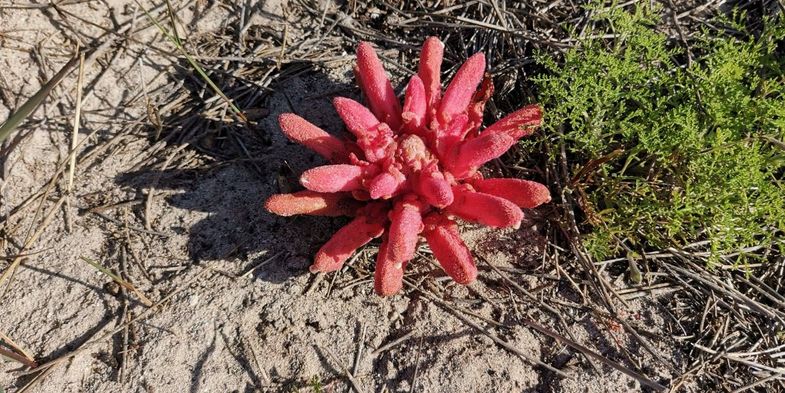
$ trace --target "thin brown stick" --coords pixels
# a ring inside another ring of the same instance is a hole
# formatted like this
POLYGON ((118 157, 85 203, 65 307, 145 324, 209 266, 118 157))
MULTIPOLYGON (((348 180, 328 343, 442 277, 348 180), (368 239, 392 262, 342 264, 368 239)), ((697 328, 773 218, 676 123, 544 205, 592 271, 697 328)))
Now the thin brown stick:
POLYGON ((284 252, 281 251, 264 260, 250 268, 239 276, 243 278, 247 278, 249 277, 257 270, 273 261, 284 253, 284 252))
POLYGON ((410 386, 409 393, 414 393, 417 383, 417 378, 419 374, 419 370, 422 351, 422 347, 424 336, 420 336, 417 348, 417 355, 415 359, 415 365, 410 386))
POLYGON ((35 361, 33 356, 20 345, 13 340, 8 336, 1 332, 0 333, 0 340, 4 342, 14 350, 19 353, 26 357, 31 363, 35 361))
POLYGON ((82 107, 82 96, 85 68, 84 66, 85 58, 84 52, 79 52, 79 68, 77 80, 76 98, 74 115, 73 126, 69 156, 69 168, 67 178, 67 182, 66 191, 67 195, 66 202, 66 225, 68 232, 73 232, 72 211, 73 185, 76 163, 76 152, 78 144, 78 135, 80 126, 82 107))
POLYGON ((326 348, 318 347, 329 356, 333 362, 337 364, 340 370, 346 377, 349 380, 350 384, 356 393, 363 393, 363 391, 360 387, 358 382, 352 373, 348 369, 329 349, 330 348, 326 348))
MULTIPOLYGON (((57 212, 63 204, 65 200, 65 197, 61 197, 50 210, 38 228, 25 242, 20 253, 22 253, 34 244, 51 222, 57 212)), ((25 258, 20 256, 14 259, 10 266, 6 268, 6 269, 0 277, 0 298, 2 296, 10 285, 10 279, 18 267, 25 258), (8 285, 4 287, 3 286, 4 281, 9 281, 8 285)))
POLYGON ((404 284, 409 287, 421 293, 429 300, 444 308, 444 309, 467 325, 484 334, 497 344, 520 357, 531 364, 545 368, 564 378, 572 378, 571 375, 550 365, 532 357, 508 342, 502 339, 460 313, 456 311, 456 307, 450 305, 417 286, 404 278, 404 284))
POLYGON ((358 322, 359 334, 355 354, 355 358, 353 363, 352 372, 353 376, 357 374, 363 354, 364 350, 365 343, 366 329, 366 325, 361 322, 358 322))
MULTIPOLYGON (((498 275, 506 282, 524 294, 530 299, 538 303, 542 307, 554 315, 573 341, 577 341, 570 330, 566 322, 560 312, 553 307, 548 305, 512 280, 505 274, 502 272, 486 258, 482 257, 480 259, 484 262, 498 275)), ((595 371, 600 372, 599 368, 592 362, 589 357, 584 354, 588 363, 595 371)))
POLYGON ((597 353, 586 347, 578 343, 568 339, 527 319, 523 319, 524 323, 531 328, 554 339, 574 348, 582 353, 595 359, 629 376, 642 384, 658 391, 664 391, 668 389, 665 386, 653 381, 634 371, 597 353))
POLYGON ((130 319, 125 323, 108 332, 102 336, 94 340, 89 341, 80 347, 46 363, 42 364, 31 370, 19 374, 26 375, 44 372, 55 367, 80 354, 90 349, 95 345, 102 343, 109 339, 127 327, 145 319, 151 314, 161 310, 163 305, 191 285, 208 272, 213 272, 213 268, 207 267, 198 273, 181 285, 171 293, 157 302, 151 307, 143 311, 134 318, 130 319))
POLYGON ((28 359, 24 356, 12 351, 7 350, 1 347, 0 348, 0 356, 4 357, 17 362, 23 364, 28 367, 33 368, 37 367, 37 363, 28 359))
POLYGON ((383 352, 387 351, 412 337, 417 331, 413 330, 394 340, 387 344, 381 346, 377 348, 377 349, 370 353, 369 357, 375 357, 383 352))

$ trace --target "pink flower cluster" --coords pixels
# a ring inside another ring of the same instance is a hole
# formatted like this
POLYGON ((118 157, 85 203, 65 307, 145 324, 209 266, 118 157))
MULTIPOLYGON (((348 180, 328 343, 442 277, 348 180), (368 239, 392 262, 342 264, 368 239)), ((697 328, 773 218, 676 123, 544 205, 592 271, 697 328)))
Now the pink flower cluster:
POLYGON ((446 89, 442 91, 440 75, 444 46, 439 39, 433 37, 426 39, 421 53, 418 73, 410 78, 401 105, 378 57, 369 43, 359 44, 355 73, 370 108, 354 100, 340 97, 334 99, 334 107, 356 141, 341 140, 293 113, 282 114, 279 119, 281 128, 288 138, 313 150, 332 163, 305 171, 299 180, 306 190, 290 194, 275 194, 266 201, 266 210, 282 216, 301 214, 328 216, 354 215, 353 220, 341 229, 319 250, 311 267, 312 272, 337 271, 356 250, 376 237, 383 237, 375 268, 375 291, 383 297, 400 291, 406 264, 413 259, 420 235, 426 240, 439 264, 452 279, 461 284, 469 284, 477 277, 477 270, 471 253, 461 238, 455 217, 497 228, 519 227, 523 216, 522 208, 532 208, 551 200, 549 191, 543 184, 512 178, 483 178, 478 169, 485 163, 500 156, 513 146, 519 138, 529 134, 541 123, 542 111, 538 105, 525 106, 480 132, 485 104, 494 91, 491 80, 485 76, 485 59, 482 53, 475 54, 462 65, 446 89))

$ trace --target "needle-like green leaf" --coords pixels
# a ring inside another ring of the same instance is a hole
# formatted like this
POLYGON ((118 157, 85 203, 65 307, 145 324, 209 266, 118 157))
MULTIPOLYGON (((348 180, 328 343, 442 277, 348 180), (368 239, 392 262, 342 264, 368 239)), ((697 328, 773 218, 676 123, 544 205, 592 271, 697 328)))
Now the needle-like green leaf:
POLYGON ((78 62, 79 56, 76 56, 64 65, 58 73, 54 76, 34 95, 23 104, 16 112, 12 113, 6 121, 0 127, 0 143, 2 143, 24 120, 28 118, 41 103, 48 97, 51 92, 73 69, 78 62))
POLYGON ((167 39, 169 39, 182 56, 184 56, 197 73, 214 92, 224 100, 239 119, 244 122, 248 121, 244 114, 234 103, 230 98, 223 93, 220 89, 210 78, 201 66, 185 49, 177 32, 176 23, 174 16, 174 12, 169 1, 166 1, 172 26, 172 33, 168 30, 137 1, 137 3, 147 17, 161 32, 167 39))
POLYGON ((108 276, 119 285, 131 291, 137 295, 142 302, 144 304, 149 307, 153 304, 144 294, 133 285, 108 269, 102 266, 96 262, 89 259, 85 257, 81 257, 82 260, 86 262, 99 271, 104 274, 108 276))

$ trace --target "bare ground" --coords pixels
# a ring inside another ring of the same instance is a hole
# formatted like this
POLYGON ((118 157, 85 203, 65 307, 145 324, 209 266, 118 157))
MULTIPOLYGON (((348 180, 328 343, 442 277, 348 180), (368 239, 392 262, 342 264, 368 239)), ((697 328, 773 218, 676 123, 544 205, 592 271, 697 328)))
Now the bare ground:
MULTIPOLYGON (((595 278, 580 274, 581 262, 552 241, 554 205, 531 211, 522 230, 499 232, 464 225, 464 235, 480 261, 481 279, 467 288, 449 283, 424 248, 413 266, 404 294, 384 299, 372 294, 373 245, 367 247, 341 272, 319 277, 307 272, 311 256, 343 222, 339 219, 274 217, 261 208, 266 196, 295 187, 298 173, 320 162, 316 156, 285 140, 275 122, 278 113, 294 111, 334 133, 343 132, 329 101, 335 95, 358 97, 351 72, 352 48, 358 38, 386 41, 363 27, 409 24, 404 15, 372 7, 337 9, 331 2, 253 3, 199 1, 174 4, 181 36, 188 38, 187 50, 209 66, 210 74, 250 118, 245 124, 207 86, 135 4, 104 2, 29 3, 0 9, 0 119, 16 109, 77 52, 76 46, 103 49, 93 60, 88 52, 73 191, 67 192, 68 159, 78 77, 74 71, 3 148, 0 210, 4 272, 15 271, 0 286, 0 345, 38 364, 4 358, 0 365, 0 387, 6 391, 89 392, 256 392, 322 391, 459 392, 482 391, 590 392, 651 391, 661 386, 680 391, 704 391, 712 379, 699 374, 719 369, 722 358, 697 362, 684 342, 691 333, 677 334, 683 320, 691 332, 704 303, 693 304, 674 294, 688 291, 673 283, 658 286, 658 275, 648 276, 644 285, 630 285, 623 263, 599 265, 595 278), (122 287, 88 262, 99 263, 133 284, 135 291, 122 287), (606 293, 613 308, 607 309, 596 293, 606 293)), ((142 4, 170 28, 162 5, 142 4)), ((747 384, 747 376, 725 386, 715 386, 718 392, 747 384)), ((391 71, 398 80, 412 64, 403 63, 391 71)), ((394 63, 403 45, 382 53, 394 63)), ((498 71, 508 76, 520 65, 512 62, 498 71)), ((419 39, 388 39, 417 46, 419 39)), ((712 323, 724 323, 722 315, 707 316, 712 323)), ((761 370, 741 367, 744 376, 761 370)))

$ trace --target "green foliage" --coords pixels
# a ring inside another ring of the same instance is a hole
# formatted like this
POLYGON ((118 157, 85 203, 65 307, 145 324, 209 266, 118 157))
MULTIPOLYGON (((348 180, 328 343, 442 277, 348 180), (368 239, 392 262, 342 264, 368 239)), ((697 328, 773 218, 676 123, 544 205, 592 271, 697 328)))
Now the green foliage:
POLYGON ((314 393, 321 393, 323 390, 323 386, 321 381, 318 375, 314 375, 309 382, 309 385, 314 393))
POLYGON ((618 9, 599 14, 597 23, 616 35, 614 39, 585 38, 559 62, 545 56, 538 59, 548 72, 535 80, 546 112, 544 137, 553 138, 560 135, 566 147, 574 182, 569 186, 584 212, 587 248, 597 258, 607 258, 622 253, 621 241, 637 247, 657 248, 709 239, 714 255, 751 246, 768 244, 785 230, 785 149, 785 55, 776 52, 785 35, 784 23, 768 22, 759 38, 739 38, 706 31, 692 49, 696 59, 688 66, 679 66, 687 61, 686 50, 672 47, 665 36, 655 31, 656 14, 644 6, 631 13, 618 9))

